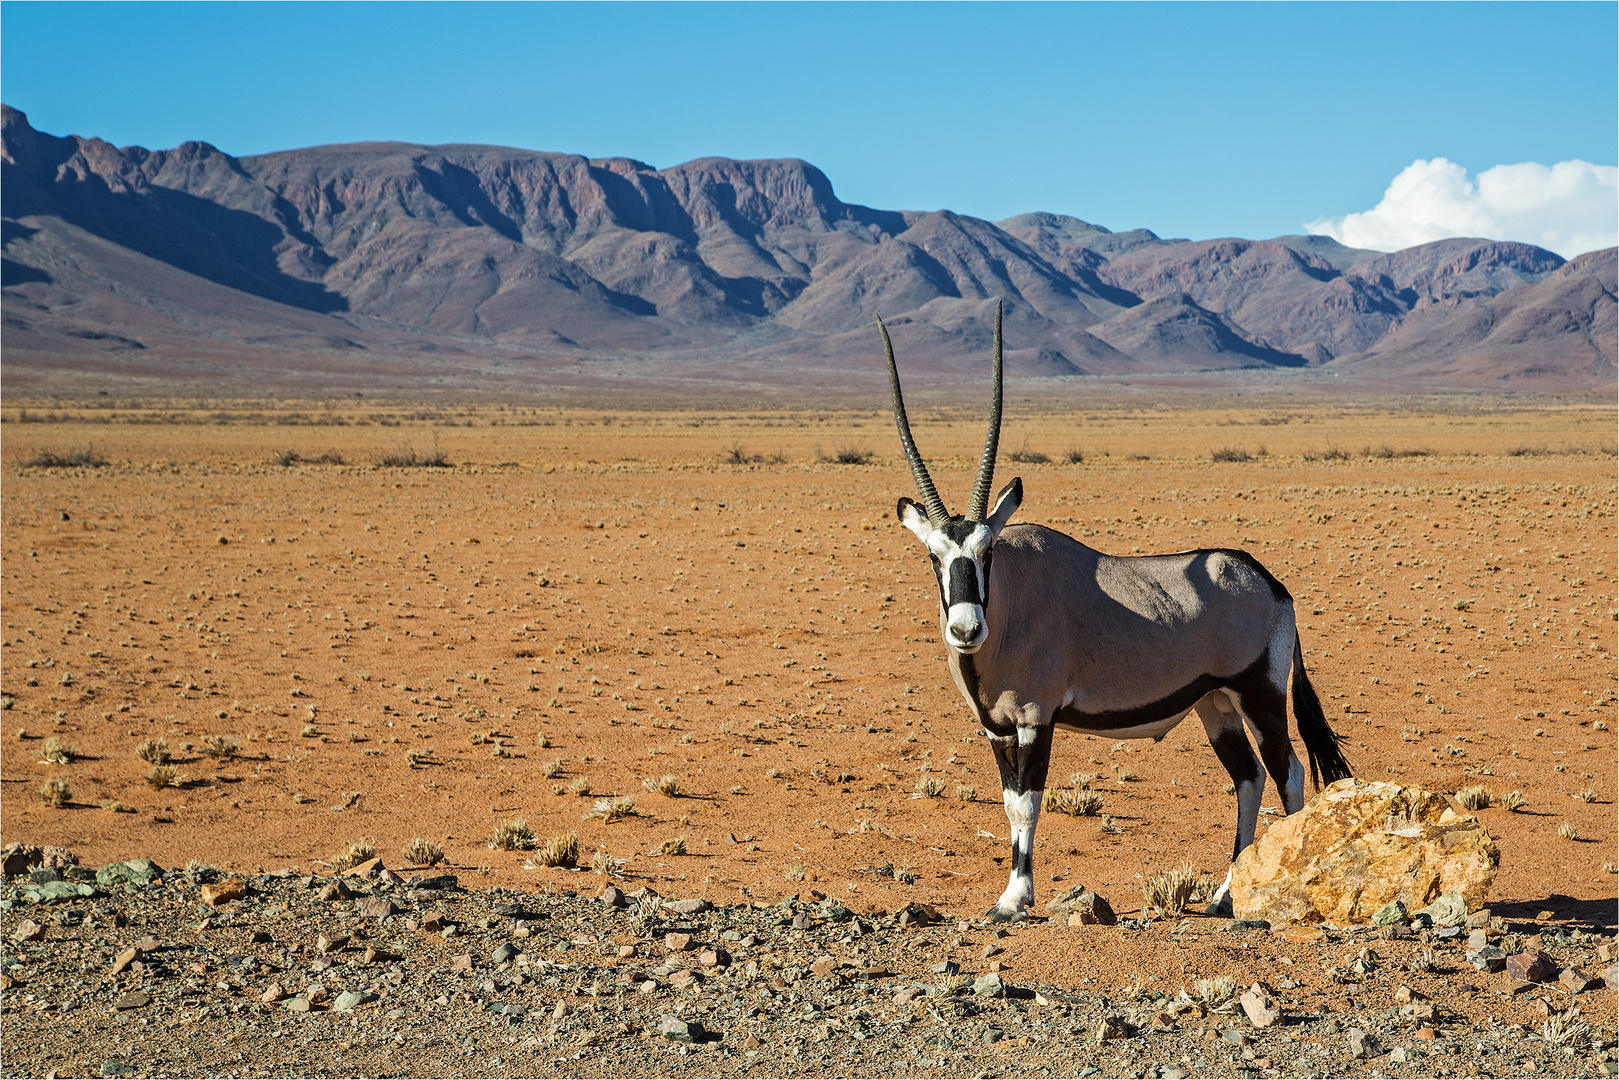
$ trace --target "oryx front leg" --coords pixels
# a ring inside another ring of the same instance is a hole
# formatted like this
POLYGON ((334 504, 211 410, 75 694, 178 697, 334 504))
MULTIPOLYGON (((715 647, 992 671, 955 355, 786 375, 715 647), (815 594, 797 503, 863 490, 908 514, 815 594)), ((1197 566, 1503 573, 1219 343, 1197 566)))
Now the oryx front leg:
MULTIPOLYGON (((1254 840, 1266 775, 1245 734, 1242 718, 1224 691, 1215 691, 1200 701, 1195 708, 1204 725, 1213 750, 1230 775, 1236 793, 1238 808, 1237 830, 1231 856, 1232 863, 1254 840)), ((1232 903, 1229 891, 1231 875, 1230 870, 1206 909, 1207 914, 1225 916, 1232 915, 1232 903)))
POLYGON ((1003 734, 988 732, 1001 776, 1004 804, 1010 828, 1012 845, 1010 874, 1006 890, 987 914, 992 920, 1003 921, 1021 917, 1033 901, 1033 844, 1042 802, 1051 749, 1052 727, 1048 724, 1034 727, 1018 727, 1003 734))

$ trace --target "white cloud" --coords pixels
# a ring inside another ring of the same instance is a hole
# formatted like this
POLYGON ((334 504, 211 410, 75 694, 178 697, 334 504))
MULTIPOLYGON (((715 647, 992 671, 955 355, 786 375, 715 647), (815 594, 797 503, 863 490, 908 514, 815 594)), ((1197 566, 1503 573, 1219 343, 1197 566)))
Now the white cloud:
POLYGON ((1569 258, 1619 243, 1619 168, 1570 159, 1548 167, 1535 162, 1491 167, 1470 182, 1465 168, 1442 157, 1415 161, 1393 179, 1377 206, 1367 211, 1307 222, 1305 228, 1353 247, 1392 251, 1448 237, 1477 237, 1533 243, 1569 258))

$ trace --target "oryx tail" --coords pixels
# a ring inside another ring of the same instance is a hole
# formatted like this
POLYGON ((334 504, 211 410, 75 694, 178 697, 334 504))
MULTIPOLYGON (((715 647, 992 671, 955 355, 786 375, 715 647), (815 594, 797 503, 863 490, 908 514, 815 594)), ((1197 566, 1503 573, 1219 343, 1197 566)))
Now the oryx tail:
POLYGON ((1300 645, 1295 635, 1292 669, 1293 708, 1298 731, 1306 749, 1313 783, 1317 788, 1351 776, 1351 769, 1339 746, 1345 738, 1331 729, 1319 699, 1306 673, 1300 645))

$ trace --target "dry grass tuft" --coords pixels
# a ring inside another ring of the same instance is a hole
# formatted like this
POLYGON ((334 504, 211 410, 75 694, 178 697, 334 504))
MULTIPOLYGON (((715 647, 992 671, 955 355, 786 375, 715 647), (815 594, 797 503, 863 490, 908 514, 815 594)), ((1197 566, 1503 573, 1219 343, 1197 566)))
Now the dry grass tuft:
POLYGON ((379 467, 405 468, 443 468, 452 467, 452 463, 445 452, 438 449, 436 437, 431 451, 419 451, 407 443, 402 443, 391 451, 383 453, 378 460, 379 467))
POLYGON ((375 844, 369 840, 362 839, 349 842, 344 849, 328 861, 332 872, 340 874, 371 860, 377 856, 375 844))
POLYGON ((1218 463, 1245 463, 1253 461, 1254 457, 1244 449, 1231 447, 1224 447, 1211 452, 1211 461, 1218 463))
POLYGON ((238 754, 240 747, 240 740, 234 735, 211 735, 204 738, 204 753, 217 759, 224 760, 233 758, 238 754))
POLYGON ((38 791, 39 798, 48 806, 55 808, 61 808, 67 805, 71 798, 71 789, 67 782, 59 777, 53 777, 42 784, 38 791))
POLYGON ((40 751, 40 760, 47 763, 56 764, 67 764, 82 757, 77 747, 63 742, 61 738, 53 735, 46 738, 40 751))
POLYGON ((171 765, 159 764, 154 766, 145 774, 145 780, 149 787, 159 791, 180 786, 180 777, 177 769, 171 765))
POLYGON ((1456 793, 1457 801, 1467 810, 1481 810, 1489 807, 1495 802, 1493 794, 1484 785, 1475 785, 1460 789, 1456 793))
POLYGON ((604 848, 593 853, 591 860, 591 870, 598 875, 618 875, 625 865, 626 859, 611 856, 604 848))
POLYGON ((806 869, 802 863, 796 863, 784 869, 784 876, 789 880, 803 881, 806 877, 806 869))
POLYGON ((96 468, 106 466, 107 460, 93 450, 93 443, 81 448, 76 447, 63 454, 47 451, 38 451, 31 457, 23 460, 21 464, 26 467, 45 468, 89 467, 96 468))
POLYGON ((1074 790, 1063 788, 1047 788, 1042 799, 1042 810, 1065 813, 1075 816, 1096 816, 1100 811, 1104 802, 1100 794, 1086 790, 1074 790))
POLYGON ((673 798, 679 795, 679 787, 677 779, 671 775, 666 774, 656 778, 648 777, 642 779, 642 785, 645 790, 673 798))
POLYGON ((546 779, 554 778, 562 772, 563 767, 563 763, 562 759, 555 759, 542 764, 542 774, 546 779))
POLYGON ((444 851, 438 843, 416 836, 400 852, 407 865, 431 867, 447 860, 444 851))
POLYGON ((538 841, 533 831, 524 819, 512 819, 500 822, 487 840, 488 847, 493 850, 532 850, 537 847, 538 841))
POLYGON ((1526 805, 1527 800, 1520 790, 1512 790, 1500 799, 1500 806, 1509 811, 1516 811, 1526 805))
POLYGON ((916 793, 926 798, 934 798, 943 794, 945 790, 945 785, 943 781, 931 776, 923 776, 918 781, 915 788, 916 793))
POLYGON ((127 805, 116 799, 108 799, 100 803, 100 808, 107 811, 115 813, 136 813, 135 808, 127 805))
POLYGON ((955 790, 955 798, 960 801, 969 802, 976 800, 976 787, 972 785, 958 784, 955 790))
POLYGON ((1146 906, 1157 910, 1161 917, 1174 917, 1184 912, 1193 897, 1196 885, 1196 876, 1190 862, 1172 869, 1152 875, 1142 885, 1142 895, 1146 906))
POLYGON ((1563 839, 1572 841, 1576 841, 1580 839, 1579 833, 1573 823, 1564 820, 1559 826, 1557 832, 1558 836, 1563 839))
POLYGON ((663 856, 683 855, 687 853, 687 838, 683 835, 663 840, 652 854, 663 856))
POLYGON ((1020 448, 1009 453, 1007 458, 1012 462, 1022 464, 1048 464, 1052 460, 1049 455, 1029 449, 1027 439, 1020 448))
POLYGON ((1584 803, 1590 804, 1595 802, 1597 797, 1593 788, 1585 788, 1575 793, 1573 797, 1584 803))
POLYGON ((632 816, 638 816, 633 797, 623 796, 616 798, 599 798, 591 810, 583 816, 583 820, 599 819, 606 823, 611 823, 632 816))
POLYGON ((576 830, 563 834, 552 835, 538 850, 529 862, 545 867, 572 866, 576 864, 580 849, 580 839, 576 830))
POLYGON ((1194 979, 1193 992, 1211 1009, 1218 1009, 1228 1004, 1235 998, 1239 985, 1235 978, 1227 976, 1194 979))
POLYGON ((1551 1045, 1561 1047, 1584 1048, 1590 1044, 1592 1034, 1588 1025, 1585 1021, 1577 1019, 1579 1012, 1578 1008, 1572 1008, 1567 1011, 1554 1013, 1542 1022, 1540 1034, 1542 1040, 1551 1045))
POLYGON ((570 794, 581 797, 590 795, 591 791, 590 780, 586 777, 581 776, 577 778, 569 784, 567 789, 570 794))

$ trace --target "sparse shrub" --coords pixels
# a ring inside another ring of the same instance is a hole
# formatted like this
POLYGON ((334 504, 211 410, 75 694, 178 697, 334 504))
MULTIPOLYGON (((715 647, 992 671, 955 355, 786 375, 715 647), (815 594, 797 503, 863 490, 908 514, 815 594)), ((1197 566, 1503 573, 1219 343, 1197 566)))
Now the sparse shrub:
POLYGON ((204 738, 204 753, 217 759, 226 760, 234 757, 239 753, 240 741, 235 735, 211 735, 204 738))
POLYGON ((633 797, 623 796, 616 798, 599 798, 591 810, 584 815, 583 820, 599 819, 606 823, 611 823, 632 816, 638 816, 633 797))
POLYGON ((1100 794, 1087 790, 1056 788, 1047 788, 1042 799, 1042 809, 1069 814, 1075 816, 1096 816, 1104 803, 1100 794))
POLYGON ((580 839, 576 830, 563 834, 552 835, 529 861, 541 866, 551 867, 576 865, 580 848, 580 839))
POLYGON ((838 464, 851 465, 869 465, 875 458, 875 454, 871 450, 852 444, 837 447, 830 458, 820 459, 838 464))
POLYGON ((95 468, 104 467, 107 463, 106 459, 94 451, 92 443, 82 448, 75 447, 62 454, 49 451, 39 451, 21 463, 26 467, 49 468, 86 467, 95 468))
POLYGON ((1460 789, 1456 794, 1457 801, 1467 810, 1480 810, 1490 807, 1494 801, 1493 794, 1481 784, 1460 789))
POLYGON ((802 863, 795 863, 785 869, 784 876, 789 880, 801 881, 805 879, 806 875, 806 869, 802 863))
POLYGON ((1082 464, 1085 460, 1082 451, 1076 447, 1071 447, 1064 453, 1064 462, 1071 465, 1078 464, 1082 464))
POLYGON ((407 751, 405 756, 408 766, 413 769, 418 768, 429 760, 432 753, 431 748, 415 748, 407 751))
POLYGON ((63 779, 59 777, 53 777, 42 784, 38 791, 39 798, 47 805, 54 808, 62 808, 71 800, 71 790, 69 784, 63 779))
POLYGON ((976 786, 970 785, 958 784, 955 790, 955 798, 960 801, 967 802, 975 801, 976 795, 976 786))
POLYGON ((1584 803, 1590 804, 1595 802, 1597 797, 1595 791, 1591 788, 1585 788, 1574 794, 1575 798, 1584 803))
POLYGON ((401 854, 407 865, 431 867, 447 860, 444 851, 438 843, 416 836, 402 849, 401 854))
POLYGON ((344 464, 345 460, 341 454, 334 452, 327 452, 313 458, 306 458, 298 451, 290 448, 279 451, 272 456, 271 462, 278 466, 287 467, 297 464, 338 465, 344 464))
POLYGON ((590 788, 590 782, 588 778, 582 776, 577 778, 569 784, 567 790, 573 795, 582 797, 587 796, 591 793, 590 788))
POLYGON ((918 781, 915 788, 916 793, 926 798, 934 798, 942 795, 945 789, 944 782, 933 776, 923 776, 918 781))
POLYGON ((159 764, 154 766, 145 774, 145 780, 149 787, 155 790, 160 790, 179 786, 180 780, 178 771, 175 767, 165 764, 159 764))
POLYGON ((1135 775, 1131 772, 1115 762, 1111 767, 1117 779, 1121 782, 1127 782, 1135 779, 1135 775))
POLYGON ((1452 606, 1454 610, 1461 611, 1465 611, 1469 610, 1472 604, 1472 600, 1463 598, 1455 600, 1452 606))
POLYGON ((116 799, 110 799, 100 802, 100 808, 107 811, 117 813, 132 813, 136 812, 134 807, 129 806, 116 799))
POLYGON ((1390 459, 1429 456, 1431 451, 1424 448, 1414 448, 1397 450, 1386 444, 1375 449, 1367 448, 1362 452, 1366 457, 1386 460, 1390 459))
POLYGON ((625 864, 625 859, 611 856, 605 849, 599 849, 591 857, 591 870, 598 875, 615 875, 622 871, 625 864))
POLYGON ((1500 806, 1509 811, 1515 811, 1521 809, 1526 803, 1526 798, 1520 790, 1512 790, 1500 799, 1500 806))
POLYGON ((350 841, 342 850, 329 861, 329 866, 334 873, 341 874, 374 858, 377 854, 375 844, 369 840, 350 841))
POLYGON ((1094 782, 1097 778, 1097 774, 1082 772, 1075 772, 1070 778, 1072 785, 1078 790, 1089 790, 1094 782))
POLYGON ((1564 1012, 1557 1012, 1548 1017, 1542 1022, 1540 1036, 1549 1045, 1561 1047, 1584 1048, 1591 1043, 1591 1030, 1585 1021, 1577 1019, 1579 1010, 1575 1007, 1564 1012))
POLYGON ((1022 464, 1048 464, 1051 460, 1049 455, 1029 449, 1027 439, 1019 449, 1009 452, 1008 457, 1010 461, 1022 464))
POLYGON ((82 756, 77 747, 63 742, 57 735, 47 737, 40 750, 40 760, 47 763, 56 764, 68 764, 82 756))
POLYGON ((647 791, 656 793, 672 798, 678 796, 679 792, 678 780, 673 776, 666 774, 656 778, 648 777, 642 779, 642 785, 647 791))
POLYGON ((561 773, 563 766, 563 762, 560 758, 545 762, 542 766, 542 773, 545 778, 553 778, 561 773))
POLYGON ((1254 457, 1243 448, 1224 447, 1214 450, 1211 454, 1211 461, 1218 463, 1245 463, 1253 461, 1254 457))
POLYGON ((687 855, 687 838, 682 835, 663 840, 654 853, 661 856, 687 855))
POLYGON ((1572 841, 1576 841, 1580 839, 1579 834, 1575 826, 1570 822, 1565 820, 1559 825, 1558 832, 1558 836, 1563 839, 1572 841))
POLYGON ((523 819, 513 819, 500 822, 487 840, 488 847, 493 850, 533 850, 537 845, 538 841, 533 831, 523 819))
POLYGON ((419 451, 408 443, 402 443, 392 450, 381 455, 378 460, 379 467, 407 468, 440 468, 451 467, 453 463, 448 458, 447 454, 438 448, 436 436, 432 451, 419 451))
POLYGON ((1322 461, 1345 461, 1350 460, 1350 454, 1334 446, 1330 446, 1324 450, 1317 452, 1306 452, 1303 456, 1305 461, 1309 462, 1322 461))
POLYGON ((290 797, 295 804, 301 805, 312 801, 311 797, 302 792, 293 792, 290 797))
POLYGON ((1190 863, 1185 863, 1173 869, 1152 875, 1142 885, 1142 895, 1146 905, 1158 911, 1162 917, 1172 917, 1183 913, 1192 898, 1197 878, 1190 863))
POLYGON ((721 461, 726 464, 741 465, 770 462, 779 463, 785 460, 783 456, 778 454, 768 458, 764 455, 750 454, 740 442, 734 442, 722 455, 721 461))

